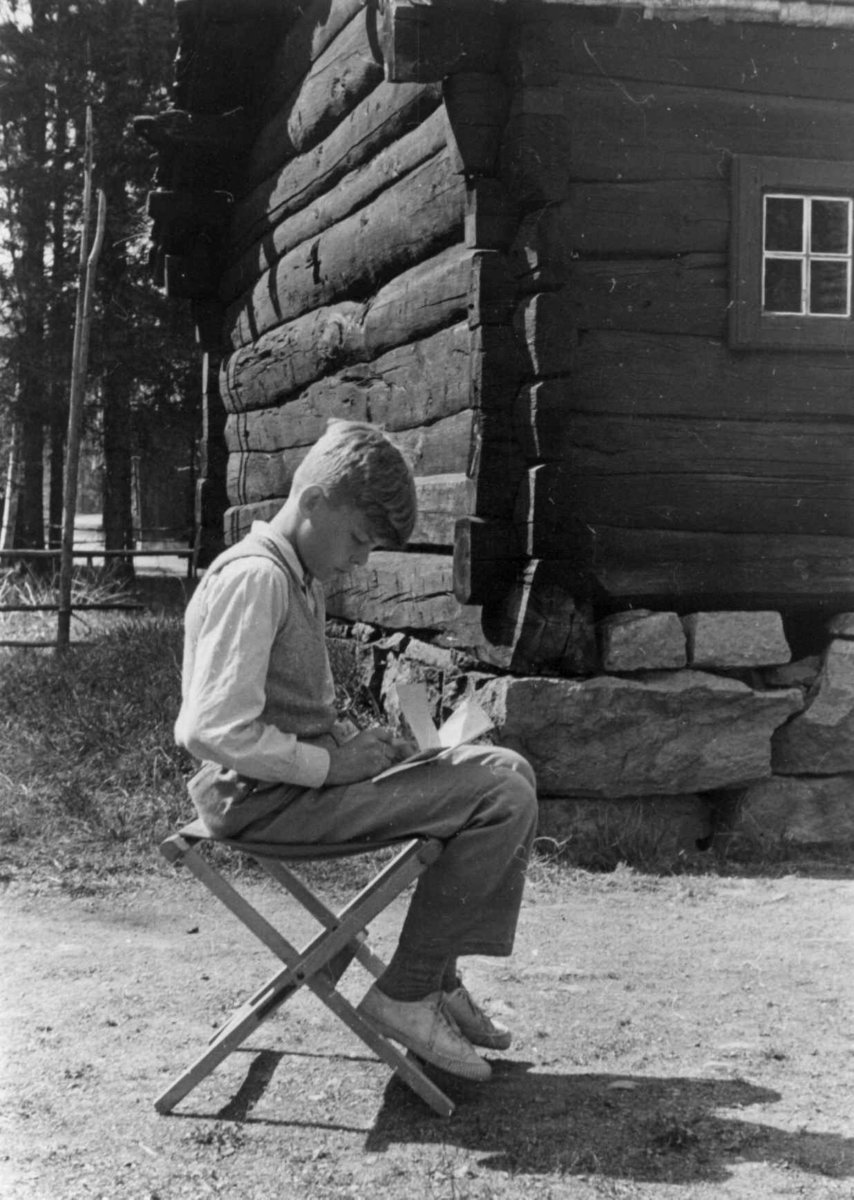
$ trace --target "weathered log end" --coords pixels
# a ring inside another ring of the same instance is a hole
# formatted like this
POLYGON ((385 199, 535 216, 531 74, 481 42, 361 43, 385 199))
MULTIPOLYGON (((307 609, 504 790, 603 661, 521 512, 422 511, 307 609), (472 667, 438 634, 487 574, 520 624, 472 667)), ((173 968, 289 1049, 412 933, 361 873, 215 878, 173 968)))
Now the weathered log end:
POLYGON ((484 605, 482 618, 484 635, 495 648, 495 658, 503 650, 506 668, 518 673, 537 673, 544 670, 569 675, 588 675, 598 669, 598 655, 592 604, 586 599, 587 587, 583 578, 571 564, 532 560, 516 577, 515 582, 484 605))
POLYGON ((462 71, 488 71, 497 69, 503 47, 506 27, 504 6, 473 0, 454 0, 453 4, 426 5, 405 0, 382 0, 378 39, 385 66, 386 79, 392 82, 425 82, 438 81, 462 71))
POLYGON ((456 521, 454 531, 453 586, 455 598, 462 604, 484 604, 503 594, 511 584, 521 565, 522 558, 513 524, 465 516, 456 521))

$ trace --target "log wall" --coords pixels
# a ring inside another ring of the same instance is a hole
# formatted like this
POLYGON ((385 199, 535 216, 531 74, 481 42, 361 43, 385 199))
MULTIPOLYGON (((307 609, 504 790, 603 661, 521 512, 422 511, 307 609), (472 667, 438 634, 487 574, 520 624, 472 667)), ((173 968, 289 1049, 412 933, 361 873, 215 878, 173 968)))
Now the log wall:
POLYGON ((519 10, 508 44, 506 75, 513 94, 501 149, 501 178, 524 214, 510 254, 519 291, 514 320, 526 367, 514 414, 528 464, 513 513, 517 540, 526 555, 549 562, 568 579, 591 575, 601 601, 622 607, 628 602, 686 610, 692 603, 818 605, 851 596, 854 579, 847 570, 854 552, 854 363, 846 353, 732 350, 726 341, 730 300, 731 164, 736 153, 835 161, 854 161, 854 35, 845 31, 704 20, 665 22, 634 11, 553 5, 519 10))
POLYGON ((388 13, 352 0, 305 6, 274 51, 265 89, 246 119, 253 132, 222 242, 215 300, 221 314, 219 390, 225 409, 226 541, 240 538, 254 518, 272 516, 288 493, 295 470, 332 415, 368 420, 385 428, 413 466, 419 498, 419 521, 407 553, 378 555, 329 595, 329 614, 392 628, 418 628, 471 648, 484 639, 467 582, 454 588, 455 527, 460 519, 510 521, 526 465, 513 425, 513 406, 523 372, 512 326, 518 288, 508 250, 519 223, 497 171, 509 93, 500 69, 501 29, 484 41, 478 21, 436 47, 432 65, 411 61, 388 13))
POLYGON ((844 30, 648 19, 635 10, 540 2, 364 0, 257 1, 257 10, 220 0, 204 29, 232 98, 217 105, 209 76, 199 74, 200 102, 148 122, 144 135, 171 154, 173 190, 152 195, 167 289, 192 298, 208 365, 206 395, 225 408, 225 424, 210 419, 206 495, 215 504, 227 488, 226 541, 241 537, 254 517, 271 516, 288 493, 294 471, 331 416, 350 416, 382 425, 413 463, 421 509, 412 547, 358 572, 330 597, 330 613, 380 626, 416 628, 506 668, 584 673, 590 668, 591 616, 626 604, 673 608, 831 603, 854 586, 852 366, 846 353, 734 352, 728 345, 733 154, 854 160, 854 36, 844 30), (262 50, 255 75, 239 68, 251 38, 262 50), (229 34, 239 25, 233 72, 227 69, 229 34))

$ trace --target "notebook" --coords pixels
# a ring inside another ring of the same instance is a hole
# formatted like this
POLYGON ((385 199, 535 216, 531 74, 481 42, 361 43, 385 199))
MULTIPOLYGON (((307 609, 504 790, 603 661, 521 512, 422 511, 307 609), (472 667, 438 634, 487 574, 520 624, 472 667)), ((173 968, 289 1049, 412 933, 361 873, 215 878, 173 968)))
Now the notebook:
POLYGON ((400 708, 419 748, 417 752, 372 778, 375 782, 428 761, 448 755, 449 751, 476 738, 493 727, 493 722, 480 705, 472 698, 466 698, 438 729, 433 722, 426 686, 420 683, 398 685, 397 692, 400 708))

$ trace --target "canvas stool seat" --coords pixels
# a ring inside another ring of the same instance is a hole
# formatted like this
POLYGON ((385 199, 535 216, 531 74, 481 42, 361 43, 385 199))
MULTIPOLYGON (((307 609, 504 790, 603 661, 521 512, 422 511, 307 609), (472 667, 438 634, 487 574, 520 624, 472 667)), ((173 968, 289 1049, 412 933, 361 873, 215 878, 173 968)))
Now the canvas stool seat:
POLYGON ((168 1113, 304 985, 308 987, 354 1033, 438 1114, 450 1117, 454 1104, 428 1076, 414 1056, 403 1052, 364 1019, 336 987, 339 980, 354 958, 376 979, 386 967, 367 943, 367 926, 441 854, 442 842, 421 836, 389 843, 356 843, 271 846, 247 841, 212 839, 202 821, 194 821, 166 839, 159 848, 166 859, 177 866, 185 866, 285 965, 235 1010, 201 1055, 154 1101, 158 1112, 168 1113), (303 949, 298 949, 209 863, 201 847, 213 840, 255 860, 273 880, 282 886, 323 928, 303 949), (397 850, 394 856, 339 912, 330 908, 289 868, 288 863, 367 854, 391 846, 397 850))

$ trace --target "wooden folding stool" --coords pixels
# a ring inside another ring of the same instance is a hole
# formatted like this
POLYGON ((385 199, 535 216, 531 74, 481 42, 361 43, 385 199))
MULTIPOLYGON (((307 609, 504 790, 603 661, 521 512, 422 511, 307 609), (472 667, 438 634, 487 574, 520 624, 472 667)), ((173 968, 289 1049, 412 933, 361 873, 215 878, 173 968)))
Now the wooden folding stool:
POLYGON ((202 821, 195 821, 164 841, 159 848, 163 856, 177 866, 184 865, 285 964, 235 1011, 192 1065, 155 1100, 155 1108, 167 1114, 270 1016, 305 984, 381 1059, 387 1063, 438 1114, 449 1117, 456 1106, 426 1075, 413 1055, 406 1054, 368 1023, 335 987, 354 957, 376 978, 386 967, 367 945, 367 925, 440 855, 443 843, 426 837, 391 843, 357 843, 272 846, 244 841, 216 841, 250 856, 324 927, 302 950, 298 950, 217 871, 197 848, 200 843, 211 840, 202 821), (329 908, 287 868, 286 863, 365 854, 389 846, 400 847, 394 858, 338 913, 329 908))

